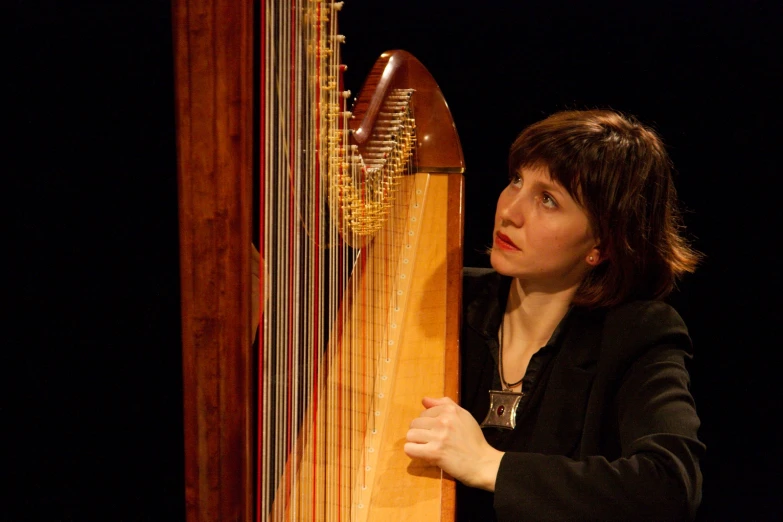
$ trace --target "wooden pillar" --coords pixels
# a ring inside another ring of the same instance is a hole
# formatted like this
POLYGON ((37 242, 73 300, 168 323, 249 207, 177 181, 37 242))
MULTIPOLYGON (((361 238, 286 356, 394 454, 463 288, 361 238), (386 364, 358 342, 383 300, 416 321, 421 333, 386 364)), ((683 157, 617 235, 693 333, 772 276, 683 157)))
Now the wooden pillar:
POLYGON ((245 0, 173 0, 179 198, 185 446, 186 506, 188 521, 249 521, 252 517, 252 383, 250 275, 253 140, 252 101, 253 3, 245 0))

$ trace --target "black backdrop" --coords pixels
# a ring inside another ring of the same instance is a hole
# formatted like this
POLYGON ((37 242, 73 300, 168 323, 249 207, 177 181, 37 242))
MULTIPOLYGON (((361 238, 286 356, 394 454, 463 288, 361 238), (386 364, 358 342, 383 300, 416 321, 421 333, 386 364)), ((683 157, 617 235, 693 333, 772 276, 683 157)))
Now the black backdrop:
MULTIPOLYGON (((103 521, 179 521, 184 519, 179 321, 176 170, 170 4, 163 0, 130 2, 18 0, 5 3, 4 30, 11 38, 5 48, 5 157, 3 201, 6 272, 3 285, 5 335, 2 352, 2 475, 7 485, 0 503, 0 520, 103 521)), ((690 233, 708 259, 698 273, 686 279, 671 300, 688 322, 697 352, 691 367, 694 393, 703 422, 701 436, 708 446, 701 520, 778 520, 782 517, 778 340, 776 333, 780 276, 776 260, 781 218, 779 150, 783 7, 775 1, 665 2, 489 1, 465 4, 446 0, 347 1, 341 17, 348 85, 355 93, 379 53, 399 47, 415 54, 437 79, 452 111, 465 152, 467 167, 465 263, 483 266, 496 195, 505 182, 505 154, 513 138, 525 126, 560 108, 610 107, 633 114, 658 129, 670 148, 690 233)))

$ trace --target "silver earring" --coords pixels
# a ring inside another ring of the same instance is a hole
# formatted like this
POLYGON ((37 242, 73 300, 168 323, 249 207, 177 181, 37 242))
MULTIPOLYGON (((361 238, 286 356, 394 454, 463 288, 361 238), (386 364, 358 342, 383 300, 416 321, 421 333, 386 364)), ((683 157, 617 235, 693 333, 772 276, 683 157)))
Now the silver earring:
POLYGON ((591 264, 594 260, 594 257, 592 255, 588 257, 588 260, 591 264))

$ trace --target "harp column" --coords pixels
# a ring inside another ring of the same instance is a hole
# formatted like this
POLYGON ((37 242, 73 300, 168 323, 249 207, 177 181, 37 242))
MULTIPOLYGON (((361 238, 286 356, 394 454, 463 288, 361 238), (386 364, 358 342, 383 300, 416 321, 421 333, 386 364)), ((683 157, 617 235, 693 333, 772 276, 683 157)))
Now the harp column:
POLYGON ((175 71, 180 234, 186 509, 187 521, 251 521, 252 516, 251 327, 251 293, 248 287, 251 278, 252 136, 252 80, 253 2, 228 0, 174 0, 172 4, 175 71))

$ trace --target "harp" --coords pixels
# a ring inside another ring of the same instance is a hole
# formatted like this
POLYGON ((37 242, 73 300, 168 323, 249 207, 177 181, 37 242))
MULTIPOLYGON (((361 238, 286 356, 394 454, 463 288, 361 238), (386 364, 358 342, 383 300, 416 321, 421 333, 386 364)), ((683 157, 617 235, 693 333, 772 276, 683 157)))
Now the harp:
POLYGON ((401 450, 409 422, 421 411, 420 397, 448 395, 457 400, 459 323, 462 259, 463 157, 453 120, 436 82, 418 60, 405 51, 383 52, 351 107, 341 84, 337 14, 342 4, 315 0, 236 2, 228 0, 175 0, 173 5, 178 147, 184 395, 186 511, 188 520, 453 520, 456 489, 452 480, 435 467, 408 459, 401 450), (255 315, 250 282, 255 269, 260 275, 259 315, 255 315), (253 243, 259 247, 261 262, 253 265, 253 243))

